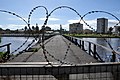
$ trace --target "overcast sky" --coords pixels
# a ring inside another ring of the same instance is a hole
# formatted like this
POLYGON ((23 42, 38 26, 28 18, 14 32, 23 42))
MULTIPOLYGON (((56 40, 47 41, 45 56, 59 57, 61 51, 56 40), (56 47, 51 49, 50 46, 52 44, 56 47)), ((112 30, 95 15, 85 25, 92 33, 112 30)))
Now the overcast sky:
MULTIPOLYGON (((62 6, 68 6, 75 9, 81 16, 82 16, 88 12, 91 11, 105 11, 113 14, 119 18, 120 18, 120 10, 119 3, 120 5, 120 0, 0 0, 0 10, 5 10, 9 11, 14 12, 22 17, 27 21, 27 20, 30 10, 37 6, 44 6, 48 9, 49 13, 54 9, 57 7, 62 6)), ((60 10, 56 10, 49 18, 48 24, 47 25, 51 27, 53 29, 59 29, 59 25, 61 24, 63 28, 68 30, 69 28, 69 24, 77 22, 79 22, 80 18, 76 13, 71 10, 67 9, 58 9, 60 10)), ((15 16, 11 15, 6 13, 0 12, 0 27, 4 29, 18 29, 25 28, 23 27, 27 24, 15 16)), ((96 19, 99 18, 104 17, 109 19, 109 27, 113 26, 118 22, 115 18, 110 15, 103 13, 96 13, 88 15, 84 18, 85 21, 95 29, 96 29, 96 19)), ((40 28, 43 24, 45 19, 46 13, 44 8, 40 8, 36 10, 31 17, 31 25, 35 25, 37 22, 40 28)), ((84 23, 84 29, 88 28, 89 29, 89 27, 87 27, 84 23)))

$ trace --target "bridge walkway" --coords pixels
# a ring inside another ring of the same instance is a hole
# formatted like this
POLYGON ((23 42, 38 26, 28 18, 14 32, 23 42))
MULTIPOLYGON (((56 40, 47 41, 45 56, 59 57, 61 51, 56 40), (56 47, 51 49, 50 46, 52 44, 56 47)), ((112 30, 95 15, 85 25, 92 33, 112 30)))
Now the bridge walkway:
MULTIPOLYGON (((91 62, 93 63, 98 62, 98 61, 84 51, 82 50, 78 47, 62 36, 60 35, 56 35, 58 36, 53 36, 53 37, 45 41, 45 48, 47 52, 46 51, 47 58, 49 61, 50 62, 58 62, 59 64, 59 61, 63 61, 68 63, 77 64, 91 63, 91 62), (50 56, 51 55, 53 56, 50 56)), ((19 55, 9 62, 46 62, 46 60, 43 53, 43 49, 42 48, 41 49, 39 44, 38 44, 36 45, 34 45, 33 48, 40 48, 37 52, 25 52, 19 55)))

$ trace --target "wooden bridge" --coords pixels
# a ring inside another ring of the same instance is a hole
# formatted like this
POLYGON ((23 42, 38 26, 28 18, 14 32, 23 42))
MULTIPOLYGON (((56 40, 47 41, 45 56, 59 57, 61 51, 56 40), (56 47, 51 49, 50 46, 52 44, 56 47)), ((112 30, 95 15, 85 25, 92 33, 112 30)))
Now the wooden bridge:
POLYGON ((48 39, 44 42, 45 44, 45 53, 43 53, 43 48, 42 50, 41 44, 37 44, 33 46, 32 47, 31 49, 25 52, 19 54, 12 58, 6 63, 2 63, 0 66, 0 73, 1 77, 0 77, 2 80, 6 79, 11 80, 24 80, 28 79, 33 80, 72 80, 119 80, 120 78, 120 66, 119 62, 113 63, 103 63, 103 60, 99 58, 101 57, 96 53, 96 49, 94 45, 93 49, 94 48, 93 52, 92 49, 90 47, 91 43, 89 46, 89 51, 88 49, 89 54, 87 53, 82 44, 84 44, 84 42, 81 42, 79 46, 74 38, 71 43, 71 41, 70 41, 64 37, 60 35, 56 35, 58 36, 54 36, 48 39), (36 52, 35 50, 36 48, 36 52))

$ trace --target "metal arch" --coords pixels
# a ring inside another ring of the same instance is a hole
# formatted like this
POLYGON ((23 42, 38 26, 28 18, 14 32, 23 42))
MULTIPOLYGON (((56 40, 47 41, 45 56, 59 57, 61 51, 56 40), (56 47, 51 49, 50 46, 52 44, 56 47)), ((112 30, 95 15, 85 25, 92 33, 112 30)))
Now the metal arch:
MULTIPOLYGON (((43 30, 47 22, 48 18, 48 11, 46 7, 42 6, 38 6, 34 8, 30 11, 28 18, 28 26, 31 31, 30 24, 30 19, 32 14, 36 9, 41 7, 45 9, 46 11, 46 20, 45 20, 42 28, 43 30)), ((47 64, 50 64, 52 67, 52 65, 49 61, 45 52, 45 51, 44 47, 45 49, 44 44, 44 30, 43 32, 42 39, 43 39, 42 43, 42 47, 45 60, 49 63, 47 64)))
MULTIPOLYGON (((49 19, 49 18, 53 12, 59 9, 63 8, 67 8, 71 10, 72 10, 77 13, 77 14, 81 19, 81 15, 74 9, 70 7, 66 6, 62 6, 58 7, 52 10, 46 17, 46 19, 43 26, 42 27, 43 31, 42 40, 43 38, 42 43, 42 47, 44 55, 45 58, 48 63, 48 65, 54 66, 51 64, 50 63, 48 59, 46 54, 46 50, 44 44, 44 38, 45 26, 46 26, 49 19)), ((49 53, 49 57, 50 56, 56 60, 61 62, 60 63, 64 64, 62 63, 65 63, 57 59, 49 53)), ((48 52, 47 51, 47 53, 48 53, 48 52)))
POLYGON ((70 7, 66 6, 60 6, 54 9, 49 13, 48 17, 51 16, 52 13, 57 10, 62 8, 66 8, 71 10, 75 12, 81 19, 83 17, 74 9, 70 7))
POLYGON ((47 17, 48 15, 48 11, 46 7, 44 6, 36 6, 38 7, 34 7, 30 12, 28 18, 28 26, 31 31, 30 24, 30 20, 32 15, 35 10, 41 7, 45 9, 47 17))
POLYGON ((25 22, 27 24, 28 24, 26 20, 17 14, 9 11, 4 10, 0 10, 0 12, 2 12, 6 13, 11 14, 19 18, 25 22))

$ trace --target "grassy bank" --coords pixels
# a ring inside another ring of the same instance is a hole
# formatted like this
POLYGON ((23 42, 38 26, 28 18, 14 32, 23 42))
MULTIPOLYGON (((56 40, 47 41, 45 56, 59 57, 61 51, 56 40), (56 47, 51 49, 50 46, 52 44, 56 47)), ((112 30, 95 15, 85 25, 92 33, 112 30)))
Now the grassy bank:
POLYGON ((2 58, 5 53, 6 52, 0 52, 0 60, 2 58))
POLYGON ((82 38, 82 37, 87 38, 120 38, 120 36, 116 35, 103 34, 65 34, 66 36, 70 36, 82 38))

